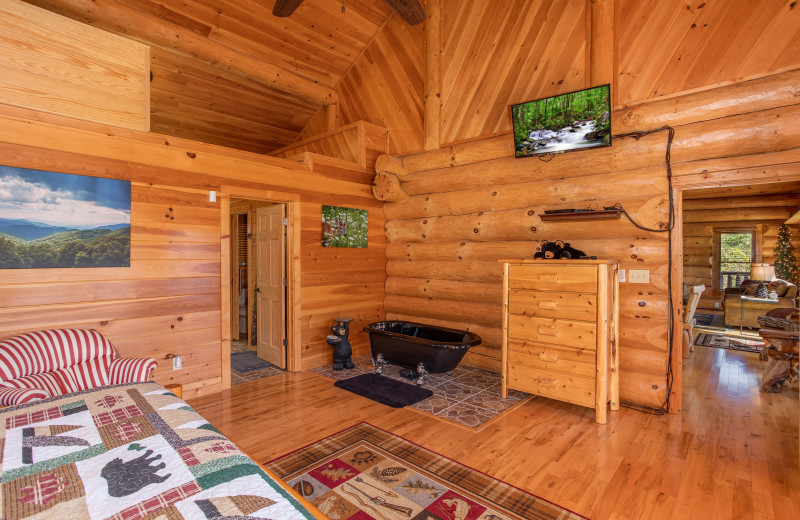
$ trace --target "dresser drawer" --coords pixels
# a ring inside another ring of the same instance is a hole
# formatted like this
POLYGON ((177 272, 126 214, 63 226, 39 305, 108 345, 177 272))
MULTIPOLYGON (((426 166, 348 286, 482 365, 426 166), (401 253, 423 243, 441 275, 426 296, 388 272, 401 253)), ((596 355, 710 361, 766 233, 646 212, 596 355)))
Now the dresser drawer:
POLYGON ((596 364, 596 351, 588 349, 557 347, 528 341, 508 340, 508 365, 515 365, 519 364, 546 370, 556 370, 567 373, 591 378, 595 378, 597 369, 596 364))
POLYGON ((589 378, 552 370, 547 370, 530 367, 523 365, 510 365, 508 369, 508 387, 521 391, 565 401, 584 406, 595 407, 595 378, 589 378))
POLYGON ((586 321, 596 321, 597 313, 597 294, 573 293, 563 293, 536 291, 525 289, 509 290, 508 297, 509 313, 513 314, 581 320, 586 321))
POLYGON ((550 291, 562 291, 592 293, 597 293, 597 268, 593 266, 571 266, 567 268, 557 265, 550 266, 544 265, 508 265, 508 279, 509 289, 528 289, 550 291))
POLYGON ((508 339, 530 340, 541 343, 561 345, 571 347, 596 350, 597 326, 595 322, 586 322, 510 314, 508 321, 508 339))

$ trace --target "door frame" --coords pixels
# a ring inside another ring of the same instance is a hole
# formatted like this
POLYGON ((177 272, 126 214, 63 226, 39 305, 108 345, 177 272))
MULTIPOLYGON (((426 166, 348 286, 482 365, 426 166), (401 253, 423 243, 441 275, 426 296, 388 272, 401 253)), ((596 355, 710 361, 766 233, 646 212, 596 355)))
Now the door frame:
POLYGON ((231 385, 230 359, 231 329, 230 321, 231 317, 230 308, 232 304, 230 295, 232 274, 230 267, 231 245, 230 202, 233 198, 280 203, 286 205, 286 275, 287 281, 286 304, 286 335, 287 341, 286 354, 287 370, 293 372, 301 371, 301 346, 300 311, 301 278, 300 235, 301 225, 300 194, 281 192, 230 185, 221 185, 218 199, 220 203, 220 254, 220 292, 222 347, 222 381, 224 389, 229 389, 231 385))
POLYGON ((706 188, 718 188, 800 181, 800 168, 783 168, 779 165, 720 171, 711 173, 704 171, 673 178, 674 225, 671 243, 672 282, 671 287, 673 324, 672 328, 673 348, 671 356, 671 369, 673 377, 672 389, 669 397, 670 413, 678 414, 682 413, 682 369, 683 363, 681 351, 683 316, 683 191, 706 188))

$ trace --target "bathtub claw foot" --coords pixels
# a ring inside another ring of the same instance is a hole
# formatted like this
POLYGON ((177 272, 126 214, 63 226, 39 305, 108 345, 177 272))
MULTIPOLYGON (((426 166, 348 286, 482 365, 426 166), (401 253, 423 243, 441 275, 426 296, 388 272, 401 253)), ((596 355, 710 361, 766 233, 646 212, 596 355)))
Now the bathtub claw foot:
POLYGON ((416 370, 418 377, 416 383, 417 386, 421 387, 424 383, 425 377, 430 374, 425 368, 424 363, 418 363, 416 370))
POLYGON ((381 353, 379 353, 373 363, 375 365, 377 365, 376 374, 377 374, 381 375, 387 363, 381 353))

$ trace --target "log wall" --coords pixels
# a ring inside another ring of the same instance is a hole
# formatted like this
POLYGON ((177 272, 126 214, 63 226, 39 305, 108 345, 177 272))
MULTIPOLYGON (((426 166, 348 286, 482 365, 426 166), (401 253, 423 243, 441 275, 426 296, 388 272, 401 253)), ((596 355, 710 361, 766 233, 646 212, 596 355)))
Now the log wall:
MULTIPOLYGON (((713 310, 722 308, 721 303, 724 294, 717 277, 713 275, 714 258, 717 247, 714 243, 716 229, 753 229, 757 234, 757 244, 761 244, 757 260, 774 265, 774 250, 777 244, 778 227, 800 207, 800 186, 796 183, 777 183, 757 186, 689 191, 684 193, 683 259, 684 281, 690 285, 702 284, 706 286, 697 308, 713 310)), ((800 235, 796 226, 789 226, 796 251, 800 245, 800 235)))
POLYGON ((78 326, 96 328, 108 336, 123 356, 148 355, 160 360, 155 376, 160 383, 182 382, 187 396, 218 391, 224 387, 222 361, 225 357, 227 331, 221 331, 221 204, 208 202, 208 190, 219 190, 222 185, 297 195, 302 219, 299 254, 301 291, 299 315, 301 334, 301 364, 305 368, 330 362, 330 349, 324 341, 333 318, 344 314, 355 318, 351 340, 358 355, 367 349, 366 337, 360 330, 363 323, 382 319, 385 243, 382 203, 375 201, 359 165, 340 161, 333 167, 320 160, 313 171, 303 163, 252 154, 159 135, 115 130, 87 123, 77 123, 52 116, 0 105, 0 155, 4 165, 132 180, 131 268, 20 270, 0 271, 0 337, 42 328, 78 326), (321 248, 321 207, 322 203, 369 209, 369 247, 365 249, 321 248), (170 352, 184 355, 183 370, 173 371, 165 357, 170 352), (349 169, 352 181, 338 178, 349 169))
MULTIPOLYGON (((624 401, 658 407, 665 401, 666 391, 669 241, 666 234, 639 230, 626 220, 594 222, 590 221, 543 222, 539 217, 545 209, 603 206, 621 203, 636 221, 649 228, 667 228, 668 190, 665 165, 666 131, 639 138, 616 139, 610 148, 559 155, 549 162, 514 158, 511 134, 507 134, 404 157, 403 188, 411 195, 407 200, 386 205, 388 245, 387 249, 386 316, 432 322, 476 331, 484 337, 484 345, 469 352, 466 362, 494 370, 499 370, 502 271, 497 258, 532 257, 537 241, 561 239, 592 255, 620 260, 622 269, 649 269, 650 284, 621 283, 620 328, 621 395, 624 401)), ((753 112, 741 108, 734 114, 727 105, 698 112, 692 108, 706 96, 726 100, 744 87, 737 85, 721 87, 705 93, 691 93, 671 101, 675 137, 672 146, 672 169, 676 188, 800 180, 800 151, 797 147, 800 125, 800 103, 796 97, 772 96, 775 76, 751 81, 745 87, 768 101, 753 112)), ((642 104, 635 109, 617 109, 612 115, 614 121, 629 120, 645 129, 664 113, 642 104)), ((782 75, 783 84, 798 84, 800 70, 782 75)), ((727 213, 720 218, 736 218, 727 213)))

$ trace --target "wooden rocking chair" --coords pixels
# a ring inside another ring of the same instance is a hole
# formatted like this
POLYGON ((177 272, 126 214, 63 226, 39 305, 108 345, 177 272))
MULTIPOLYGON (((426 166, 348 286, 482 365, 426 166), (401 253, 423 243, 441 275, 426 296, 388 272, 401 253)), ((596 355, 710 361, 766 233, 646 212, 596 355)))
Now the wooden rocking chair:
POLYGON ((689 300, 685 307, 683 321, 683 340, 682 357, 685 359, 689 357, 690 351, 694 351, 693 342, 694 344, 694 333, 693 328, 696 323, 694 316, 700 298, 705 289, 705 285, 698 285, 690 287, 690 292, 689 300))

